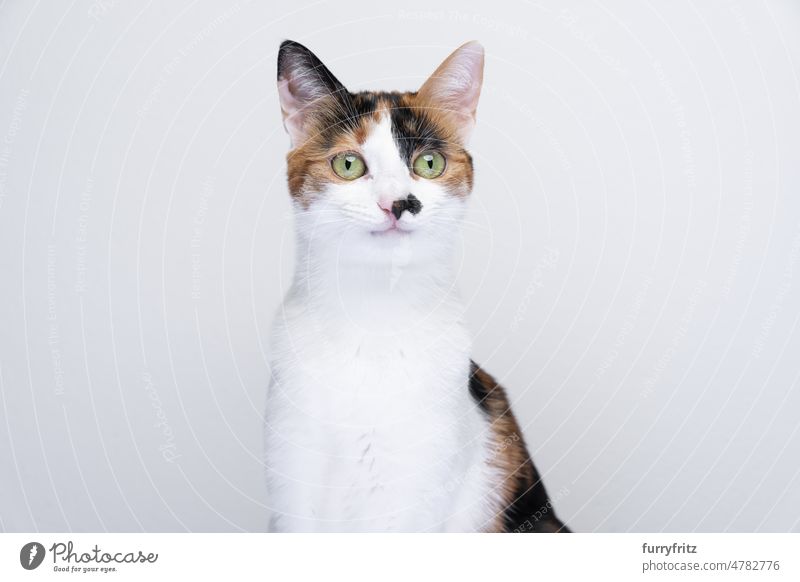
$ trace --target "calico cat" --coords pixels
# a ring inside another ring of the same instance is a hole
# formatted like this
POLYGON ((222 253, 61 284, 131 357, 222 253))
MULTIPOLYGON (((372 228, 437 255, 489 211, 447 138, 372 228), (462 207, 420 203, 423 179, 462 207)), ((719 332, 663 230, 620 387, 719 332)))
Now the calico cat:
POLYGON ((272 336, 272 377, 264 416, 271 531, 568 531, 555 515, 502 388, 470 358, 470 345, 451 263, 459 227, 473 184, 473 161, 465 146, 473 126, 482 80, 484 57, 481 45, 470 41, 451 54, 417 92, 349 92, 312 52, 294 41, 281 44, 278 59, 278 89, 283 121, 293 147, 287 157, 289 189, 295 211, 297 262, 293 283, 277 315, 272 336))

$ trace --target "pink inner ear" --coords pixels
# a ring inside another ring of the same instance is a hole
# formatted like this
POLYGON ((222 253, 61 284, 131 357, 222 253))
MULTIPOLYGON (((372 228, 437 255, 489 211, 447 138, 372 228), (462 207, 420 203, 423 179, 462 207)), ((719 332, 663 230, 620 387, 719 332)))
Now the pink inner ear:
POLYGON ((292 145, 296 147, 306 138, 303 131, 306 113, 305 109, 313 99, 313 96, 305 95, 301 85, 299 88, 295 80, 291 78, 283 78, 278 81, 278 89, 279 99, 283 115, 283 119, 284 125, 291 139, 292 145))
POLYGON ((467 117, 467 122, 461 129, 462 139, 466 140, 472 128, 482 85, 484 58, 484 52, 482 46, 475 40, 462 46, 452 53, 436 70, 420 89, 419 94, 421 98, 446 110, 460 117, 467 117))
POLYGON ((442 92, 447 94, 452 103, 464 113, 473 114, 477 107, 481 87, 483 62, 482 56, 476 59, 474 55, 466 55, 452 63, 447 75, 443 81, 442 92))

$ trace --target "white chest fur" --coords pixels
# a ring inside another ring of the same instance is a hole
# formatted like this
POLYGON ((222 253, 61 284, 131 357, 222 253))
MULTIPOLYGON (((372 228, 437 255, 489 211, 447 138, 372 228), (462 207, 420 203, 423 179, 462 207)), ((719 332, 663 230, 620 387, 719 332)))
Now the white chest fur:
POLYGON ((468 391, 470 341, 460 319, 458 302, 444 300, 426 312, 416 311, 402 289, 397 289, 394 298, 373 294, 350 305, 338 298, 334 309, 328 301, 312 301, 303 293, 290 293, 276 321, 273 339, 273 378, 266 409, 266 458, 272 516, 271 529, 310 531, 384 531, 473 530, 489 519, 491 470, 487 467, 488 425, 468 391))

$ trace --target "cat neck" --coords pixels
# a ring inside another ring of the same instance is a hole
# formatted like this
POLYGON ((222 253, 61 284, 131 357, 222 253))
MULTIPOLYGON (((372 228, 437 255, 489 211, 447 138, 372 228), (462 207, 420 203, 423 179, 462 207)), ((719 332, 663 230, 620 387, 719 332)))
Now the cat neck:
POLYGON ((463 310, 456 286, 456 280, 450 253, 444 252, 416 261, 400 249, 385 261, 375 260, 363 262, 342 260, 334 248, 311 248, 301 243, 298 248, 298 257, 292 291, 292 295, 304 304, 308 313, 322 314, 331 321, 341 320, 391 326, 401 321, 407 323, 412 319, 426 318, 436 322, 460 320, 463 310))

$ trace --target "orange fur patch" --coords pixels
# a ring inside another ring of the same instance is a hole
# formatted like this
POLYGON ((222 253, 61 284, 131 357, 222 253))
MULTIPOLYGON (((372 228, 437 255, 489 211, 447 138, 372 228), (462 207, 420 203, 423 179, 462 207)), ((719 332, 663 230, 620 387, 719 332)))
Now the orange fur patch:
MULTIPOLYGON (((287 154, 287 174, 290 193, 303 207, 307 207, 328 184, 342 180, 331 170, 330 161, 338 153, 346 151, 359 151, 374 125, 378 123, 383 113, 388 112, 392 117, 395 134, 415 136, 423 132, 427 141, 419 139, 421 145, 430 141, 430 134, 438 135, 435 149, 444 155, 447 164, 445 171, 437 180, 454 196, 467 196, 473 187, 473 171, 471 156, 455 138, 456 134, 452 117, 420 100, 416 93, 389 93, 365 92, 349 95, 344 103, 341 98, 332 96, 319 100, 315 105, 315 111, 309 117, 308 140, 287 154)), ((413 159, 429 147, 408 154, 407 163, 411 177, 419 179, 411 169, 413 159)))

